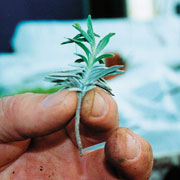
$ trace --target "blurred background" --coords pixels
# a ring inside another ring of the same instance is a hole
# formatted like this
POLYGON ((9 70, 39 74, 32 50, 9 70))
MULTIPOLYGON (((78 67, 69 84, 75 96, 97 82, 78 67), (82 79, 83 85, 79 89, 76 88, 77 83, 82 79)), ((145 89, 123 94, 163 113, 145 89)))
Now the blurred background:
POLYGON ((59 90, 44 80, 46 75, 61 68, 67 68, 70 63, 75 59, 74 52, 79 50, 74 45, 60 46, 60 43, 64 41, 64 37, 72 37, 77 32, 72 28, 72 24, 77 20, 85 29, 87 14, 91 14, 95 31, 102 36, 110 32, 115 32, 116 36, 111 39, 109 46, 103 51, 115 53, 115 57, 104 60, 107 67, 116 64, 123 64, 125 72, 122 76, 109 77, 108 82, 113 90, 119 110, 119 115, 121 120, 120 125, 130 128, 148 140, 152 145, 155 158, 154 170, 151 179, 155 180, 164 179, 180 179, 180 141, 178 140, 180 136, 180 0, 142 0, 72 0, 31 0, 27 1, 21 0, 16 1, 12 0, 0 0, 0 97, 10 95, 27 92, 50 93, 59 90))
POLYGON ((143 20, 152 18, 158 15, 165 15, 180 14, 180 9, 179 0, 142 0, 144 1, 136 0, 113 0, 110 2, 107 0, 69 0, 65 1, 51 0, 53 1, 45 0, 33 0, 27 1, 19 0, 18 2, 11 0, 1 0, 0 5, 0 19, 1 23, 0 36, 1 41, 0 46, 0 52, 11 52, 14 50, 11 46, 11 39, 15 29, 18 23, 25 20, 63 20, 82 19, 86 18, 88 14, 91 14, 93 18, 124 18, 129 17, 143 20))

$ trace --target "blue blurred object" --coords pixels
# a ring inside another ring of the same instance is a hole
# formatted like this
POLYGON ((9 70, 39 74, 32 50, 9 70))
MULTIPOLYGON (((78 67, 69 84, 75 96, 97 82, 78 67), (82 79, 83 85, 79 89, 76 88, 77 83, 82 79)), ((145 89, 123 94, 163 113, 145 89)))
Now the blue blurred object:
POLYGON ((10 42, 13 33, 16 25, 17 25, 17 23, 23 20, 32 20, 53 19, 60 20, 75 19, 79 19, 83 17, 83 9, 82 0, 37 0, 20 0, 16 1, 12 0, 1 0, 0 3, 0 20, 1 24, 0 33, 0 52, 6 52, 13 51, 10 42))

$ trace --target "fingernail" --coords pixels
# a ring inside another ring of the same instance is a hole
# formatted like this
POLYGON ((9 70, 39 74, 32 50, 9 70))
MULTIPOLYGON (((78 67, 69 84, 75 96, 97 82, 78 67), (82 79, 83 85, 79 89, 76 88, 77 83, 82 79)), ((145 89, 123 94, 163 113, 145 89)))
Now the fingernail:
POLYGON ((64 100, 66 96, 69 92, 68 90, 63 90, 63 91, 48 95, 49 96, 45 97, 41 103, 41 106, 46 108, 55 106, 62 103, 64 100))
POLYGON ((131 135, 132 134, 127 133, 126 138, 126 146, 125 150, 126 148, 125 159, 128 160, 132 160, 138 157, 138 156, 140 152, 140 146, 135 136, 131 135))
POLYGON ((103 96, 97 92, 95 92, 95 95, 92 109, 91 114, 91 116, 95 117, 99 117, 104 115, 106 113, 107 109, 107 103, 105 101, 103 96))
POLYGON ((136 162, 136 161, 141 154, 141 144, 139 138, 138 140, 138 135, 135 134, 127 128, 117 128, 108 139, 106 144, 105 147, 105 153, 108 160, 110 162, 115 166, 121 168, 122 168, 124 164, 126 166, 129 160, 130 164, 131 164, 132 161, 136 162))

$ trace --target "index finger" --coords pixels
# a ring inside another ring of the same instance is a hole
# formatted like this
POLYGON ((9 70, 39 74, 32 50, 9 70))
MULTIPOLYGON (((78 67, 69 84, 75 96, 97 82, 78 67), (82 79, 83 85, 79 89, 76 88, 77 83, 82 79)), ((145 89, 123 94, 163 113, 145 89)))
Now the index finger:
POLYGON ((76 107, 77 101, 77 96, 75 92, 69 92, 67 89, 62 91, 51 95, 45 94, 47 95, 28 93, 20 95, 11 96, 0 99, 0 143, 6 143, 30 138, 35 137, 47 135, 63 128, 69 121, 74 115, 76 107))
MULTIPOLYGON (((119 126, 118 113, 117 105, 113 98, 108 94, 102 90, 98 88, 95 88, 87 93, 83 100, 81 110, 81 117, 80 132, 83 148, 94 145, 101 142, 106 141, 107 138, 111 135, 112 131, 118 127, 119 126)), ((66 128, 68 133, 74 144, 76 144, 74 128, 74 120, 72 120, 66 128)))

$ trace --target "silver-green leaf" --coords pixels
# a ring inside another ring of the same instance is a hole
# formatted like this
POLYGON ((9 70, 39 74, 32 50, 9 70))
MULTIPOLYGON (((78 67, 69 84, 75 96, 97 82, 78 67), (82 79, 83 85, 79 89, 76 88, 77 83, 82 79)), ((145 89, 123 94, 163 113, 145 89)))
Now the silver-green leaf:
POLYGON ((109 41, 111 37, 115 35, 115 33, 110 33, 104 37, 98 44, 96 50, 96 55, 97 55, 105 48, 109 41))

